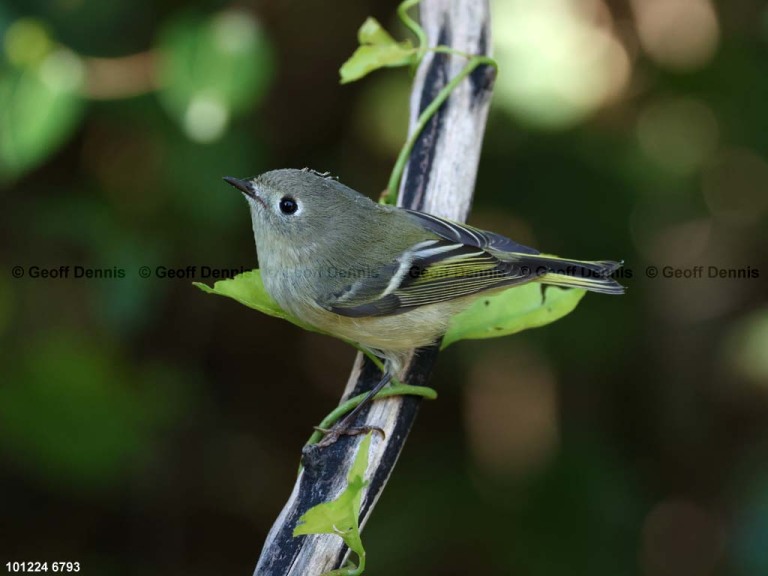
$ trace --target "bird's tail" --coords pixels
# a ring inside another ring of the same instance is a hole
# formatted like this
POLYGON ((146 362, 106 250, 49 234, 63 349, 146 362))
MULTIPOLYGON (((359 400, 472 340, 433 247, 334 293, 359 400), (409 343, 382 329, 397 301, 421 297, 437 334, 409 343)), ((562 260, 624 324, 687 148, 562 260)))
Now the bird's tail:
POLYGON ((609 276, 623 265, 623 262, 605 261, 581 261, 565 259, 553 256, 520 254, 519 264, 524 267, 528 267, 537 282, 558 286, 579 288, 595 292, 609 294, 623 294, 626 288, 609 276))

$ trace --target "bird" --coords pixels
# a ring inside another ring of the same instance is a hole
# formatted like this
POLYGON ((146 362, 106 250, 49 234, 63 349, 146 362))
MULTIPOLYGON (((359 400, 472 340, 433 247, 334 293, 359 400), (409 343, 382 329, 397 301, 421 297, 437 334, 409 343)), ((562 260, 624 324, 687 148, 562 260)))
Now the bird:
POLYGON ((305 169, 276 169, 249 179, 223 177, 226 182, 240 191, 248 202, 261 275, 266 291, 286 312, 321 331, 351 341, 384 361, 385 371, 379 383, 369 393, 365 400, 332 429, 323 441, 329 444, 352 429, 351 423, 363 406, 399 372, 411 350, 435 343, 446 331, 451 319, 481 297, 531 282, 617 295, 624 293, 624 287, 610 276, 623 264, 612 260, 586 261, 549 256, 504 236, 416 210, 376 203, 327 174, 305 169))

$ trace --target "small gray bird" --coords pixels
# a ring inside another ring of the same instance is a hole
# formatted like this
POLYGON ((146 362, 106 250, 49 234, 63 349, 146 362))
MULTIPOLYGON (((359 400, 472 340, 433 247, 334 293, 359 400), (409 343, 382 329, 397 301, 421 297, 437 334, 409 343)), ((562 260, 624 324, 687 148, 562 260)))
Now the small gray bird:
MULTIPOLYGON (((401 368, 408 350, 432 344, 444 334, 451 318, 479 297, 531 281, 610 294, 623 294, 624 288, 609 276, 622 265, 612 261, 579 261, 547 256, 495 233, 481 230, 417 211, 378 204, 332 178, 310 170, 283 169, 271 171, 247 181, 225 176, 224 180, 241 191, 249 203, 262 277, 267 292, 291 315, 330 334, 353 341, 386 361, 386 373, 366 400, 373 397, 401 368)), ((332 442, 351 422, 365 401, 335 427, 332 442)))

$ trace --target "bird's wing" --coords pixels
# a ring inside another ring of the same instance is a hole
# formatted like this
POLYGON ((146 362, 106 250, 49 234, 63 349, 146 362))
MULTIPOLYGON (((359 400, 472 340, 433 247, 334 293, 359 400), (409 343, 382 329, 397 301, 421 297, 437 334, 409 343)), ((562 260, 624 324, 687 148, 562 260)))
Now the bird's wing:
POLYGON ((532 279, 532 271, 520 263, 513 253, 526 254, 539 254, 534 250, 516 243, 502 236, 441 219, 424 213, 407 211, 425 227, 439 237, 418 243, 405 251, 391 263, 353 282, 334 294, 325 304, 330 311, 346 317, 382 316, 398 314, 417 307, 455 299, 493 288, 517 284, 532 279), (504 259, 499 258, 495 252, 504 252, 504 259))
POLYGON ((426 213, 406 209, 404 210, 422 226, 444 239, 458 243, 501 252, 507 252, 527 254, 540 254, 537 250, 515 242, 504 236, 491 232, 478 229, 473 227, 448 220, 426 213))

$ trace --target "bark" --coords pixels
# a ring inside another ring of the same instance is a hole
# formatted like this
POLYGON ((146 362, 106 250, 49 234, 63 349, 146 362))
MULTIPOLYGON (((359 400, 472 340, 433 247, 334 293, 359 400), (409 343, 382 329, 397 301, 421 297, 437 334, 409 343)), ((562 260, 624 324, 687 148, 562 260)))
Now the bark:
MULTIPOLYGON (((459 221, 465 220, 470 208, 495 71, 487 66, 480 66, 460 84, 426 126, 413 149, 401 184, 400 205, 459 221)), ((258 576, 277 575, 314 576, 342 566, 348 551, 341 538, 335 535, 316 535, 293 537, 292 533, 300 516, 317 504, 335 499, 347 486, 346 476, 357 452, 361 437, 345 437, 327 448, 305 447, 302 458, 303 466, 289 499, 268 535, 254 574, 258 576)), ((418 412, 420 399, 413 397, 396 397, 373 402, 358 418, 357 423, 382 428, 387 436, 373 435, 369 456, 368 485, 363 496, 360 523, 364 526, 389 478, 418 412)), ((490 18, 487 0, 421 0, 420 19, 431 46, 444 45, 471 55, 490 55, 490 18)), ((467 65, 466 57, 428 53, 420 65, 412 89, 410 127, 412 131, 420 112, 431 103, 439 91, 467 65)), ((400 380, 413 385, 427 385, 439 349, 436 345, 413 353, 400 380)), ((370 389, 380 379, 380 373, 367 359, 358 355, 341 401, 370 389)))

